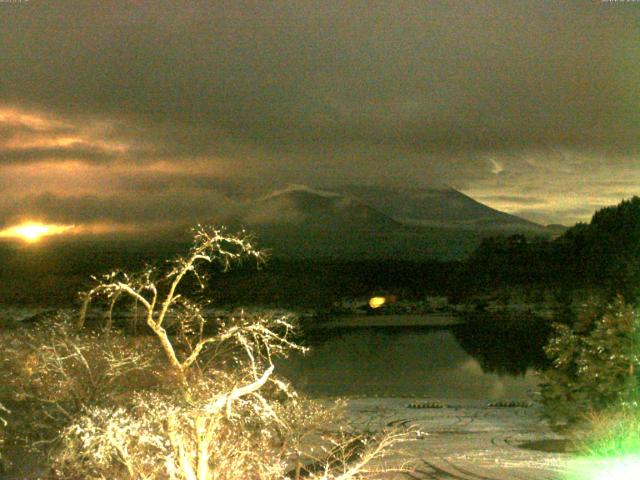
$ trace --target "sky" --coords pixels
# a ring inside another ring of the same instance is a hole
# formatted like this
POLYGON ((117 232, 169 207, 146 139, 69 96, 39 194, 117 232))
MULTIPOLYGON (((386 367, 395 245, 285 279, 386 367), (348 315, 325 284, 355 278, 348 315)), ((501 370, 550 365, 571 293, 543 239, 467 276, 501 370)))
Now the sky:
POLYGON ((119 0, 110 1, 0 0, 0 228, 27 219, 78 225, 92 233, 167 227, 178 221, 218 220, 240 197, 257 196, 292 183, 324 188, 350 184, 411 188, 450 185, 491 206, 543 224, 588 221, 594 210, 640 193, 640 2, 592 1, 311 1, 119 0))

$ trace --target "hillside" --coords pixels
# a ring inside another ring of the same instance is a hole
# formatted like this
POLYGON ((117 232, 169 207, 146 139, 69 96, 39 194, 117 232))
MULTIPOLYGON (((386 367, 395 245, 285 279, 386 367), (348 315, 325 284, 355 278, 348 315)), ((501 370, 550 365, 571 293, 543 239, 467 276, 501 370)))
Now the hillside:
POLYGON ((259 236, 263 245, 271 249, 275 257, 286 258, 349 259, 354 260, 392 259, 418 261, 430 259, 460 259, 470 254, 485 236, 506 233, 524 233, 530 235, 550 236, 544 226, 492 209, 449 187, 428 189, 396 189, 377 187, 347 187, 331 191, 314 189, 301 185, 294 185, 246 203, 239 221, 259 236))
POLYGON ((383 231, 387 231, 403 228, 402 224, 386 214, 356 198, 328 191, 314 190, 304 186, 294 186, 286 189, 274 192, 254 202, 251 209, 246 213, 244 220, 251 225, 275 225, 280 224, 303 225, 307 228, 317 229, 383 231))
POLYGON ((389 187, 350 186, 340 189, 341 193, 355 197, 370 206, 405 224, 429 226, 487 229, 502 229, 510 227, 522 231, 544 231, 544 227, 535 223, 513 215, 493 209, 448 186, 427 188, 414 188, 404 189, 389 187))

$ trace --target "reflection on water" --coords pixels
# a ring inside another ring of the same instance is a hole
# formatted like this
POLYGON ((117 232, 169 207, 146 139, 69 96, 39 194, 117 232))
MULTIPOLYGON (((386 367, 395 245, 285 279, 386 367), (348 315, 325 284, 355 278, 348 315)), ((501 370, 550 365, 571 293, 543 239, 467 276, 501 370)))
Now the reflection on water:
POLYGON ((539 331, 517 325, 472 322, 468 324, 445 327, 414 326, 410 327, 316 328, 307 330, 305 337, 312 350, 305 357, 297 356, 277 365, 277 371, 291 380, 299 388, 313 395, 417 395, 436 398, 482 399, 527 398, 529 392, 535 389, 537 381, 532 370, 545 362, 542 348, 547 332, 546 326, 539 331))
POLYGON ((547 366, 547 360, 544 353, 543 348, 551 332, 550 323, 546 320, 531 318, 486 318, 470 319, 467 323, 452 326, 451 331, 462 348, 477 361, 484 372, 505 375, 525 375, 530 368, 541 369, 547 366))

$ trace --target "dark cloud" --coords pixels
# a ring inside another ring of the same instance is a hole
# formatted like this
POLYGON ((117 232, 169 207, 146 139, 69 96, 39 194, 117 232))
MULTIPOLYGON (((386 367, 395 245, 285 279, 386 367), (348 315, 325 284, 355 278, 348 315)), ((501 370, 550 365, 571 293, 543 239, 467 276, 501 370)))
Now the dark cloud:
POLYGON ((65 224, 96 224, 152 225, 158 223, 172 223, 177 221, 183 225, 190 225, 201 222, 219 222, 229 217, 235 210, 234 203, 222 195, 214 193, 185 195, 181 193, 171 192, 150 196, 141 196, 135 197, 131 195, 107 196, 62 196, 46 193, 34 197, 24 198, 18 208, 0 204, 0 224, 5 226, 17 220, 29 217, 65 224))
POLYGON ((640 56, 637 48, 639 8, 569 2, 487 2, 459 3, 403 2, 399 5, 352 2, 289 2, 273 5, 255 2, 111 2, 98 7, 95 2, 36 2, 10 10, 3 6, 2 45, 3 89, 13 101, 36 103, 59 110, 132 117, 149 123, 174 122, 182 146, 203 148, 203 141, 212 130, 279 150, 341 144, 376 143, 407 150, 432 151, 541 145, 608 145, 637 148, 639 109, 632 85, 638 85, 640 56))
MULTIPOLYGON (((98 2, 65 0, 0 4, 0 101, 9 108, 37 112, 61 120, 43 129, 52 137, 81 132, 86 143, 62 147, 0 148, 0 164, 74 160, 99 165, 106 163, 140 165, 161 160, 189 168, 198 160, 202 169, 183 173, 122 175, 118 187, 160 196, 166 188, 187 193, 231 186, 246 191, 262 191, 291 181, 327 185, 339 183, 377 183, 422 185, 448 183, 505 203, 511 195, 544 196, 550 177, 573 187, 583 196, 590 192, 604 166, 611 167, 607 177, 619 182, 619 172, 638 169, 640 150, 640 4, 618 2, 544 2, 516 0, 467 2, 356 2, 299 0, 295 2, 164 0, 98 2), (227 167, 223 173, 215 168, 222 161, 227 167), (215 173, 207 172, 206 161, 210 161, 215 173), (583 181, 574 173, 583 169, 583 181)), ((0 135, 42 135, 43 126, 24 121, 3 122, 0 115, 0 135)))
POLYGON ((490 201, 507 202, 511 202, 515 204, 528 205, 543 204, 547 202, 542 198, 522 196, 498 195, 494 195, 485 197, 485 200, 490 201))
POLYGON ((121 155, 98 148, 77 146, 70 148, 30 148, 7 151, 0 151, 0 163, 27 162, 36 162, 44 160, 84 160, 94 162, 106 162, 115 160, 122 157, 121 155))
POLYGON ((230 197, 241 195, 243 191, 243 186, 219 175, 199 172, 148 172, 143 175, 136 173, 118 175, 114 186, 122 191, 133 191, 143 195, 152 195, 170 192, 198 192, 202 193, 211 192, 230 197))

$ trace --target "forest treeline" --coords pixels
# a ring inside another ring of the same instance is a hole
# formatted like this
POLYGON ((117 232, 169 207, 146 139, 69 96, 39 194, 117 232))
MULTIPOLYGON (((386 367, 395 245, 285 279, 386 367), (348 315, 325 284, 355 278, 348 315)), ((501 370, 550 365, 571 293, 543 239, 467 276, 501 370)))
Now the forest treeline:
POLYGON ((640 198, 636 196, 617 205, 601 209, 594 214, 590 223, 578 223, 555 240, 537 239, 528 239, 522 235, 486 238, 465 263, 460 272, 460 285, 465 292, 481 292, 509 286, 519 286, 529 288, 548 288, 566 292, 576 289, 586 289, 597 290, 610 299, 619 293, 629 300, 637 300, 640 286, 640 198))

